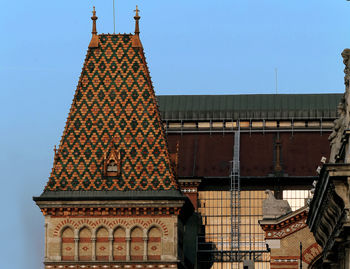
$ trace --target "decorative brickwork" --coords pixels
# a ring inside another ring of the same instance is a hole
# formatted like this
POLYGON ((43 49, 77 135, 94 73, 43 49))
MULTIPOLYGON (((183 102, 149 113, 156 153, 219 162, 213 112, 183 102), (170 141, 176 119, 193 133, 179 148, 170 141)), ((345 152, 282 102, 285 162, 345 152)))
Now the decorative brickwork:
POLYGON ((97 231, 96 236, 96 260, 101 261, 108 261, 109 259, 110 248, 109 239, 109 234, 108 230, 104 227, 100 227, 97 231))
POLYGON ((161 238, 162 234, 159 228, 155 227, 152 227, 148 232, 148 247, 147 251, 148 255, 148 260, 160 260, 161 258, 161 238))
POLYGON ((126 233, 125 228, 121 227, 117 227, 114 232, 113 235, 113 250, 114 256, 113 254, 113 259, 117 261, 125 261, 126 259, 127 252, 126 251, 126 233))
POLYGON ((89 208, 83 207, 75 207, 73 208, 70 207, 66 208, 41 208, 43 215, 49 215, 57 217, 64 217, 68 216, 77 217, 88 216, 92 217, 101 216, 111 216, 109 217, 118 216, 152 216, 175 215, 179 215, 181 208, 175 207, 145 207, 139 208, 133 207, 117 208, 109 207, 105 208, 97 207, 99 208, 93 207, 89 208))
POLYGON ((316 257, 317 257, 322 253, 322 249, 321 246, 316 243, 314 243, 304 250, 302 254, 303 258, 303 261, 308 264, 309 264, 314 261, 316 257))
POLYGON ((280 239, 285 237, 307 226, 306 223, 307 215, 307 211, 305 210, 295 215, 280 222, 269 224, 261 225, 262 228, 265 232, 265 238, 268 239, 280 239))
MULTIPOLYGON (((87 227, 91 229, 94 229, 102 227, 106 227, 110 229, 115 229, 118 227, 124 229, 130 229, 136 226, 138 226, 148 230, 154 227, 159 227, 163 236, 168 236, 169 231, 167 226, 162 220, 154 218, 145 218, 145 220, 139 219, 134 216, 130 218, 125 218, 111 219, 106 216, 102 218, 98 217, 82 218, 79 217, 75 219, 70 218, 66 218, 61 221, 57 222, 57 223, 53 228, 53 232, 52 237, 58 237, 66 227, 70 227, 73 229, 82 229, 83 227, 87 227)), ((121 231, 117 234, 121 235, 121 231)))
POLYGON ((63 261, 68 260, 72 260, 74 259, 75 251, 74 230, 69 227, 67 227, 63 230, 62 235, 62 259, 63 261))
POLYGON ((114 190, 123 191, 174 190, 178 189, 171 167, 167 145, 153 88, 142 47, 133 47, 132 43, 133 35, 129 34, 105 35, 98 35, 99 40, 98 47, 90 48, 87 54, 59 148, 55 156, 53 169, 45 191, 70 190, 114 190), (109 172, 107 166, 111 164, 109 172))
POLYGON ((302 245, 302 264, 303 268, 307 268, 308 265, 314 262, 322 251, 321 247, 316 242, 306 223, 306 221, 308 214, 308 208, 304 207, 279 218, 273 219, 264 219, 259 222, 265 233, 266 242, 271 250, 271 269, 293 268, 297 269, 300 268, 300 242, 302 245))
POLYGON ((130 250, 131 256, 131 260, 134 261, 139 260, 143 260, 144 249, 143 234, 142 229, 139 227, 137 226, 133 228, 131 232, 131 252, 130 250))
POLYGON ((166 256, 176 261, 173 251, 178 230, 174 230, 174 218, 170 216, 161 220, 154 218, 117 218, 111 219, 107 217, 90 217, 73 219, 70 217, 63 220, 56 217, 50 217, 50 222, 47 232, 47 239, 50 246, 49 255, 51 262, 78 262, 92 263, 105 261, 111 263, 135 261, 149 262, 160 261, 164 261, 166 256))
POLYGON ((84 227, 80 230, 79 235, 79 249, 78 256, 80 261, 88 261, 92 260, 92 243, 91 232, 89 228, 85 227, 84 227))

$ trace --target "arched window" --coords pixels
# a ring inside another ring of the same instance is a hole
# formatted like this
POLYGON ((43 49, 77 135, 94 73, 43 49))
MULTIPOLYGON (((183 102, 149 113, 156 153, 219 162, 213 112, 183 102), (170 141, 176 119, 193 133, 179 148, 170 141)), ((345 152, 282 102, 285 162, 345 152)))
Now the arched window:
POLYGON ((79 235, 79 260, 83 261, 92 260, 92 249, 91 232, 88 228, 84 227, 84 228, 80 230, 79 235))
POLYGON ((99 260, 107 261, 109 258, 109 249, 108 230, 105 228, 99 228, 97 232, 96 243, 96 259, 99 260))
POLYGON ((75 248, 74 235, 74 230, 68 227, 64 229, 62 233, 62 237, 61 256, 63 261, 73 261, 74 259, 75 248))
POLYGON ((161 252, 162 248, 161 243, 161 230, 156 227, 152 227, 148 232, 148 241, 147 248, 148 260, 161 260, 161 252))
POLYGON ((113 238, 113 259, 116 260, 126 260, 126 234, 125 229, 121 228, 123 227, 119 227, 114 231, 113 238))
POLYGON ((143 260, 144 248, 143 233, 141 229, 142 228, 136 227, 131 232, 131 246, 130 251, 131 255, 130 256, 131 260, 143 260))

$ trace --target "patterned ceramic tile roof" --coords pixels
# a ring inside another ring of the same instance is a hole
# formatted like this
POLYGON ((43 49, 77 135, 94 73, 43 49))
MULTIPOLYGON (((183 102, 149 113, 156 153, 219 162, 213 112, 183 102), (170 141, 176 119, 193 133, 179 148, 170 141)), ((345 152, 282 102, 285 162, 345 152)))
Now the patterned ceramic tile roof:
POLYGON ((98 35, 99 41, 99 46, 88 50, 82 71, 60 144, 55 156, 54 165, 45 191, 92 191, 99 190, 126 191, 177 190, 178 186, 172 172, 166 140, 156 99, 142 47, 134 47, 132 41, 135 36, 130 34, 119 34, 107 35, 98 35), (113 155, 117 160, 118 174, 111 175, 106 173, 106 160, 113 155))

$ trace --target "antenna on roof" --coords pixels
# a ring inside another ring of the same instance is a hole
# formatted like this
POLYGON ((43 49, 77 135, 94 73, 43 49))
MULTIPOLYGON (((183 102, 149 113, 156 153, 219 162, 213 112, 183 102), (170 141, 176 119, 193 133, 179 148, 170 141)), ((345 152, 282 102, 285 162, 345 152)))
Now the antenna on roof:
POLYGON ((113 33, 115 34, 115 0, 113 0, 113 19, 114 29, 113 33))
POLYGON ((278 70, 279 69, 275 68, 275 82, 276 94, 278 94, 278 70))

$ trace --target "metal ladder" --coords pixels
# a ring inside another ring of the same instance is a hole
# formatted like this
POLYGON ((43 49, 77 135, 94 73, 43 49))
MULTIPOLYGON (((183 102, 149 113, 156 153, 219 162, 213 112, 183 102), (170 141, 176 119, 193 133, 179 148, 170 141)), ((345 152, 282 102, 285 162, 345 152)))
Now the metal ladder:
MULTIPOLYGON (((230 212, 231 216, 231 235, 230 246, 231 258, 230 256, 231 261, 235 260, 236 261, 241 261, 240 252, 240 221, 241 223, 240 214, 241 216, 240 207, 240 187, 241 189, 240 182, 240 126, 238 126, 238 131, 235 132, 234 137, 234 146, 233 161, 231 161, 230 186, 230 190, 231 208, 230 212)), ((231 268, 233 268, 233 263, 231 263, 231 268)))

